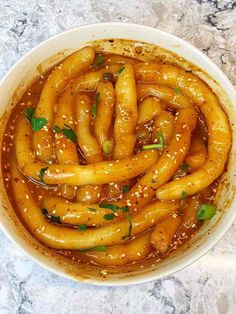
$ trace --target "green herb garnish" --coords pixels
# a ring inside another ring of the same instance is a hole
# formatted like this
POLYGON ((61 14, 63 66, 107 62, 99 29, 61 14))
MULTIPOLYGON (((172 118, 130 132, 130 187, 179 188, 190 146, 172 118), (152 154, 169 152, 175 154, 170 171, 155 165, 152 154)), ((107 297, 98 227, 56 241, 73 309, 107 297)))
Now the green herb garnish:
POLYGON ((127 67, 124 66, 122 67, 117 71, 117 75, 121 74, 125 69, 127 67))
POLYGON ((129 210, 129 208, 125 206, 126 207, 122 207, 121 209, 123 213, 130 211, 129 210))
POLYGON ((31 123, 31 121, 34 115, 35 111, 35 109, 31 107, 30 108, 26 108, 24 111, 24 115, 27 120, 31 123))
POLYGON ((30 123, 33 131, 37 131, 41 129, 45 126, 47 121, 46 118, 40 117, 41 118, 36 118, 34 117, 35 111, 35 109, 30 107, 31 108, 26 108, 24 111, 24 115, 25 117, 30 123))
POLYGON ((114 204, 99 204, 99 207, 102 208, 109 209, 113 211, 114 212, 118 211, 120 208, 120 207, 114 204))
POLYGON ((44 216, 51 221, 58 224, 61 224, 60 216, 53 216, 49 214, 47 209, 44 208, 41 210, 44 216))
POLYGON ((38 175, 40 179, 41 182, 44 182, 44 177, 46 170, 47 172, 48 167, 44 167, 46 168, 41 168, 39 174, 38 175))
POLYGON ((94 61, 94 64, 97 65, 101 65, 103 62, 104 64, 105 58, 103 53, 98 53, 94 61))
POLYGON ((144 145, 142 146, 142 150, 157 149, 161 148, 162 150, 162 145, 160 144, 150 144, 148 145, 144 145))
POLYGON ((79 250, 80 252, 93 251, 106 252, 106 246, 104 245, 100 245, 102 246, 96 246, 92 248, 86 249, 81 249, 79 250))
POLYGON ((178 86, 174 88, 174 91, 176 95, 179 95, 181 92, 180 86, 179 88, 178 86))
POLYGON ((123 193, 127 193, 129 190, 129 186, 127 185, 123 186, 122 189, 123 193))
POLYGON ((93 208, 89 208, 87 209, 91 212, 97 212, 97 209, 93 208))
POLYGON ((208 220, 212 218, 216 213, 217 207, 215 205, 211 204, 202 204, 199 208, 197 214, 197 219, 200 220, 208 220))
POLYGON ((160 149, 163 150, 165 145, 165 141, 164 136, 162 132, 163 131, 158 131, 157 134, 157 138, 159 142, 160 143, 157 143, 145 145, 142 146, 142 150, 156 149, 160 149))
POLYGON ((72 128, 66 124, 65 123, 65 128, 61 128, 57 126, 54 126, 53 131, 56 133, 62 133, 69 139, 73 142, 76 143, 77 141, 77 136, 72 128))
POLYGON ((100 98, 100 93, 96 93, 95 99, 95 103, 93 103, 92 108, 92 113, 93 117, 96 117, 97 115, 97 106, 99 102, 100 98))
POLYGON ((188 170, 190 166, 188 164, 184 164, 181 166, 181 170, 186 171, 188 170))
POLYGON ((32 130, 35 131, 41 130, 46 124, 47 121, 46 118, 32 118, 31 122, 32 130))
POLYGON ((104 153, 107 155, 110 155, 112 152, 114 146, 114 142, 110 140, 106 140, 108 141, 104 141, 103 145, 102 145, 104 153))
POLYGON ((129 212, 126 217, 127 221, 128 219, 129 225, 128 234, 127 235, 122 237, 123 240, 127 239, 125 238, 129 238, 133 235, 131 235, 132 230, 132 226, 131 215, 129 212))
POLYGON ((159 140, 159 144, 162 146, 162 150, 164 148, 165 144, 165 139, 162 131, 158 131, 157 134, 157 139, 159 140))
POLYGON ((185 200, 187 196, 187 192, 186 191, 182 191, 182 195, 181 196, 182 200, 185 200))
POLYGON ((115 216, 112 212, 111 214, 106 214, 102 217, 106 220, 112 220, 116 217, 115 216))
POLYGON ((82 230, 87 230, 87 225, 85 224, 80 224, 77 226, 78 230, 84 231, 82 230))

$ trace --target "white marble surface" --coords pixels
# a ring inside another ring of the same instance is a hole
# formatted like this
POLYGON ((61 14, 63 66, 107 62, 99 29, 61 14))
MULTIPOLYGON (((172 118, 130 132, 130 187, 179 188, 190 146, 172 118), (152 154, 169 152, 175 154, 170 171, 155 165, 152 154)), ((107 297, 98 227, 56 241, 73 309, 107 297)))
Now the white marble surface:
MULTIPOLYGON (((106 288, 86 286, 61 278, 38 266, 22 253, 0 232, 0 314, 6 314, 18 313, 22 314, 35 313, 41 314, 64 313, 153 313, 183 314, 187 313, 232 314, 236 313, 236 222, 219 243, 206 255, 189 267, 165 279, 141 285, 128 287, 106 288)), ((117 1, 99 0, 78 0, 74 1, 64 0, 0 0, 0 78, 19 57, 43 40, 64 30, 84 24, 108 21, 118 21, 138 23, 155 27, 173 33, 190 42, 203 51, 225 72, 235 86, 236 84, 236 1, 230 0, 124 0, 117 1)))

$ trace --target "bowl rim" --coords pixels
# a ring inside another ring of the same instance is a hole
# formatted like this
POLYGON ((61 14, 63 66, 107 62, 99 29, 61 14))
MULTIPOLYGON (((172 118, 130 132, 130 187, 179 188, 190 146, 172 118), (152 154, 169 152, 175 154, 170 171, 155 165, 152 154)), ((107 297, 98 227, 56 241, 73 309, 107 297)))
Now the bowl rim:
MULTIPOLYGON (((35 257, 31 251, 21 245, 18 241, 2 222, 0 219, 0 226, 5 235, 27 256, 41 266, 55 274, 74 281, 78 283, 97 286, 124 286, 145 283, 162 278, 181 270, 196 261, 209 251, 223 236, 233 223, 236 218, 236 211, 232 212, 228 220, 218 232, 214 234, 214 237, 209 237, 204 245, 201 245, 195 249, 193 256, 182 256, 172 265, 166 269, 160 274, 155 274, 155 272, 151 272, 126 278, 103 281, 94 280, 84 281, 75 278, 71 275, 66 273, 61 270, 56 269, 35 257)), ((142 29, 148 32, 153 32, 157 34, 161 34, 170 40, 177 41, 182 45, 190 49, 193 54, 197 55, 212 67, 214 71, 216 71, 225 85, 224 90, 226 90, 228 94, 236 99, 236 91, 230 81, 220 68, 207 56, 194 46, 181 38, 170 33, 145 25, 131 23, 113 22, 107 22, 103 23, 95 23, 83 25, 63 31, 46 39, 31 49, 17 60, 4 75, 0 82, 0 88, 9 75, 16 70, 24 60, 34 54, 38 49, 56 39, 58 39, 62 36, 85 29, 102 27, 106 28, 120 26, 130 28, 136 28, 137 31, 142 29)), ((228 209, 236 205, 236 200, 235 197, 228 209)), ((107 34, 107 38, 112 37, 107 34)), ((131 39, 127 34, 127 38, 131 39)), ((116 38, 120 38, 118 35, 116 38)))

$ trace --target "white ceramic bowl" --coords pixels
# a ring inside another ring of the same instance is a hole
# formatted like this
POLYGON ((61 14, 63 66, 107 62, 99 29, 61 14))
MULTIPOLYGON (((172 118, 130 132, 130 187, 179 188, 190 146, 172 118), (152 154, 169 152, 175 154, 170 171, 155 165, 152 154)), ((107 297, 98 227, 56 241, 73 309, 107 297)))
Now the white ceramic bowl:
POLYGON ((14 212, 5 199, 5 194, 2 181, 1 184, 0 224, 6 235, 31 258, 44 267, 60 275, 82 282, 100 285, 125 285, 144 282, 160 278, 177 271, 195 261, 205 253, 221 238, 231 225, 236 216, 234 195, 236 178, 234 176, 236 164, 234 150, 235 152, 235 128, 232 124, 236 119, 236 93, 230 82, 218 67, 206 56, 191 45, 179 38, 159 30, 144 26, 131 24, 111 23, 88 25, 73 29, 50 38, 33 49, 19 60, 4 77, 0 84, 0 114, 4 125, 5 113, 9 112, 13 100, 13 105, 24 89, 39 73, 55 63, 65 55, 84 46, 90 41, 107 38, 120 38, 146 42, 159 46, 170 51, 187 60, 207 73, 207 75, 198 70, 194 71, 211 85, 228 115, 232 126, 233 140, 233 145, 225 178, 228 186, 221 186, 218 201, 218 206, 221 210, 211 221, 203 226, 197 236, 192 240, 189 248, 173 255, 156 266, 144 268, 131 273, 124 271, 121 275, 114 272, 105 276, 100 274, 98 269, 93 270, 90 266, 80 266, 67 259, 60 258, 32 238, 19 221, 14 212))

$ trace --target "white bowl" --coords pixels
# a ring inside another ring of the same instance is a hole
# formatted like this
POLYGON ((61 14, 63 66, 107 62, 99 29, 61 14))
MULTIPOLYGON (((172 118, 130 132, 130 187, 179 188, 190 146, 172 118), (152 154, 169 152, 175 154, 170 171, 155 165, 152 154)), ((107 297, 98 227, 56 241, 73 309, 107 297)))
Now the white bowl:
POLYGON ((6 194, 1 181, 0 226, 11 240, 31 258, 44 267, 58 274, 81 282, 99 285, 125 285, 145 282, 163 277, 179 270, 195 261, 210 249, 226 232, 236 217, 234 194, 236 182, 235 171, 236 164, 235 147, 235 138, 236 130, 233 124, 236 120, 236 93, 230 82, 218 67, 207 57, 194 47, 181 39, 159 30, 144 26, 132 24, 110 23, 104 23, 79 27, 65 32, 50 38, 33 49, 18 61, 5 76, 0 84, 0 114, 2 118, 2 125, 5 124, 7 114, 28 84, 48 67, 53 65, 65 56, 92 41, 107 38, 119 38, 145 42, 159 46, 179 56, 174 56, 172 62, 182 65, 181 57, 191 62, 193 71, 211 86, 219 98, 223 107, 227 113, 231 122, 233 137, 233 144, 225 177, 227 184, 220 187, 220 192, 218 198, 218 206, 221 210, 211 221, 203 226, 197 236, 191 240, 189 248, 173 254, 167 259, 155 266, 150 266, 138 269, 130 273, 125 267, 122 273, 118 273, 114 270, 106 275, 101 275, 99 268, 79 265, 74 262, 58 256, 42 245, 28 233, 18 219, 6 198, 6 194))

